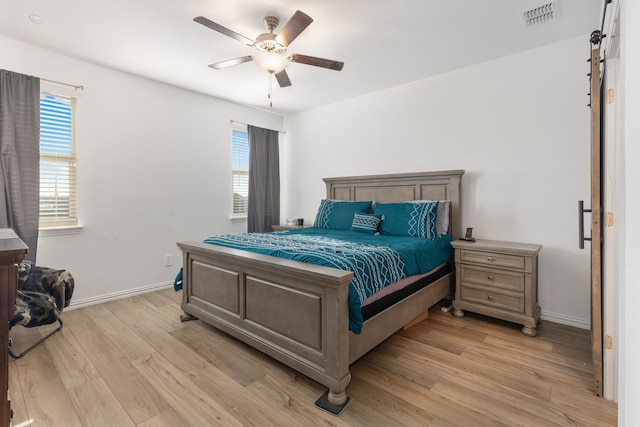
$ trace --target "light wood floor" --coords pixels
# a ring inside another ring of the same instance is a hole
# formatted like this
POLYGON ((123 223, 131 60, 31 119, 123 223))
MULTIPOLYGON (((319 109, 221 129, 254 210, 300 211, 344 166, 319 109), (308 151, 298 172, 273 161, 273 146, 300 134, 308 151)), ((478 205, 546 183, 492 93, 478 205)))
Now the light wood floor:
MULTIPOLYGON (((426 321, 395 335, 351 366, 352 380, 347 390, 352 402, 339 418, 317 409, 313 403, 324 391, 324 387, 199 321, 179 322, 181 293, 167 290, 63 312, 64 329, 22 359, 10 361, 10 384, 15 426, 146 426, 330 426, 556 426, 616 426, 617 405, 592 395, 588 331, 542 321, 537 338, 523 336, 518 326, 471 314, 459 319, 434 307, 426 321)), ((12 334, 17 349, 37 331, 15 327, 12 334)))

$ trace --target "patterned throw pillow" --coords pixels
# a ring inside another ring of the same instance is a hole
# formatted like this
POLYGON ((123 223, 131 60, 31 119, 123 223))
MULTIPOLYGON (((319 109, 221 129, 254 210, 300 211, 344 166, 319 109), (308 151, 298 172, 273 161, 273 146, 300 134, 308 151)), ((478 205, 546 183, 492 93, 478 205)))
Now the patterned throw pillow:
POLYGON ((366 214, 370 213, 372 201, 345 201, 326 199, 322 199, 313 226, 319 228, 341 230, 350 230, 355 213, 366 214))
MULTIPOLYGON (((449 221, 450 200, 438 200, 438 204, 436 222, 436 229, 439 237, 443 234, 447 234, 449 230, 449 221)), ((419 203, 432 202, 435 200, 417 200, 413 201, 408 201, 408 203, 419 203)))
POLYGON ((355 213, 354 216, 351 228, 351 231, 356 231, 368 234, 374 235, 378 234, 378 227, 381 221, 380 217, 372 214, 363 214, 355 213))
POLYGON ((400 236, 408 236, 426 238, 434 240, 438 237, 436 226, 436 222, 438 206, 438 201, 431 201, 422 203, 379 203, 375 205, 375 214, 381 216, 382 220, 379 229, 381 234, 400 236))

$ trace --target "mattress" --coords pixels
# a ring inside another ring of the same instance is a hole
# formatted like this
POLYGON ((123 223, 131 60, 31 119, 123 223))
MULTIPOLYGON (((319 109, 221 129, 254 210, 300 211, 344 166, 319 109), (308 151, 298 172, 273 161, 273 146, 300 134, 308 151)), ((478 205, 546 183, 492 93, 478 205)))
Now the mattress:
MULTIPOLYGON (((374 316, 397 303, 441 278, 454 271, 454 266, 452 262, 446 262, 431 271, 427 273, 408 277, 399 281, 389 285, 366 300, 361 305, 361 313, 363 322, 374 316)), ((454 290, 453 288, 450 293, 453 294, 454 290)))

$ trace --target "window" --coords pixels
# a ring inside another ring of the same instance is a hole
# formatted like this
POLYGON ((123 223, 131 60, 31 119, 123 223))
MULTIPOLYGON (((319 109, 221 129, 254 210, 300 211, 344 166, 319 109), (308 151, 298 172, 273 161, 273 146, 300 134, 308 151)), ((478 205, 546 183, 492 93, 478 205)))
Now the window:
POLYGON ((74 97, 51 93, 45 90, 41 90, 40 99, 40 225, 41 228, 61 226, 77 226, 76 168, 75 147, 75 109, 76 101, 74 97))
POLYGON ((246 217, 248 212, 248 191, 249 169, 249 152, 248 135, 246 126, 243 127, 234 123, 232 131, 232 217, 246 217))

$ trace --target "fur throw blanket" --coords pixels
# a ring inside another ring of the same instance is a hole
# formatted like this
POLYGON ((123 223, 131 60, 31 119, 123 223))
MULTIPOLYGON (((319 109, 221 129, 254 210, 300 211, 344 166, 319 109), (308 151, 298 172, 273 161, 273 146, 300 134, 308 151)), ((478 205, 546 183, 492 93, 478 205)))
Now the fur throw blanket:
POLYGON ((63 309, 68 306, 71 300, 74 288, 74 280, 71 274, 65 270, 60 270, 44 267, 35 266, 29 261, 25 260, 19 266, 15 317, 9 322, 11 327, 16 324, 20 324, 26 327, 33 327, 56 322, 63 309))

